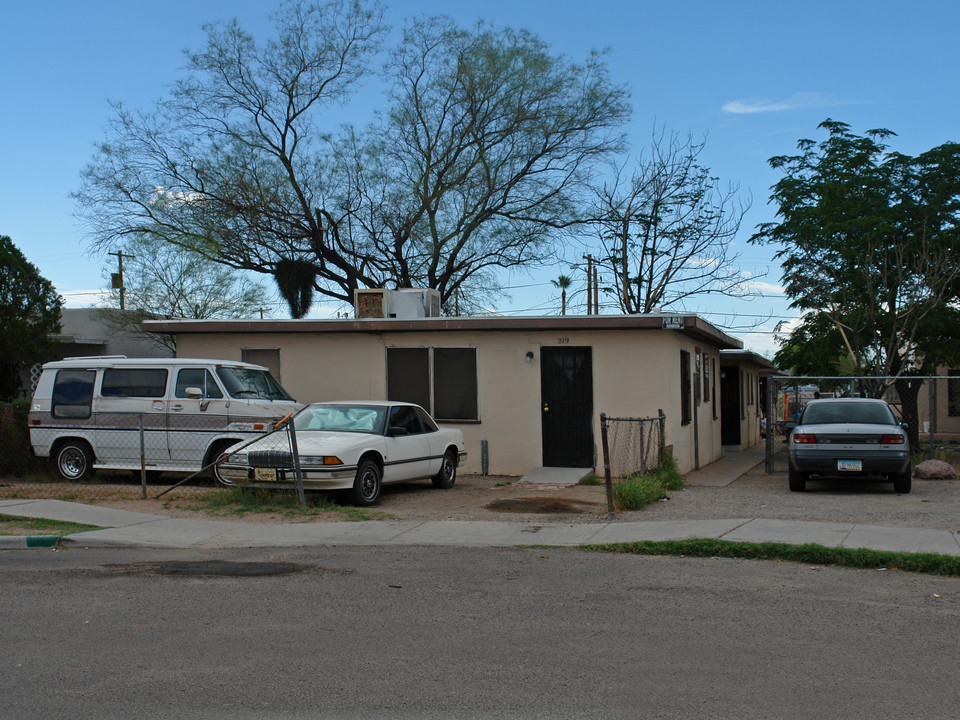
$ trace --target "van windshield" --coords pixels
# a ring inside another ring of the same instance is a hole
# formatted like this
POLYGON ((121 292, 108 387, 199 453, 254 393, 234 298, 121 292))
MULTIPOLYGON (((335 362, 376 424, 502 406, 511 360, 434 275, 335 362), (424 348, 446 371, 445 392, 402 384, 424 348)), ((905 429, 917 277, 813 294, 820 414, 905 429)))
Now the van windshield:
POLYGON ((239 399, 247 399, 251 398, 267 400, 281 400, 292 401, 291 397, 267 371, 232 367, 217 367, 217 374, 231 397, 239 399))

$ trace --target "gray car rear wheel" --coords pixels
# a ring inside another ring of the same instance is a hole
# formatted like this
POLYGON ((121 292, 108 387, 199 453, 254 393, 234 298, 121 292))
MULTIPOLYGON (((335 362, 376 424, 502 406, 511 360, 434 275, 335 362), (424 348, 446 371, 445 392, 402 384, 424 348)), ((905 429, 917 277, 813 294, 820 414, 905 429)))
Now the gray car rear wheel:
POLYGON ((792 492, 803 492, 806 490, 807 474, 799 471, 791 467, 788 474, 789 482, 789 487, 792 492))

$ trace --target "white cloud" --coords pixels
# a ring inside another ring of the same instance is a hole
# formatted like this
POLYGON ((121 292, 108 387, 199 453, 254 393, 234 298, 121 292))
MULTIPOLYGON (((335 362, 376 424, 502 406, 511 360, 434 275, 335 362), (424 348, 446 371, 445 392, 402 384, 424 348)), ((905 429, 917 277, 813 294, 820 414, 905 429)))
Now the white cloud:
POLYGON ((722 110, 729 113, 738 114, 745 114, 779 112, 820 106, 827 103, 828 99, 824 95, 817 93, 797 93, 784 100, 757 99, 745 100, 733 100, 723 105, 722 110))
POLYGON ((765 296, 776 295, 784 295, 784 289, 781 285, 757 280, 752 280, 745 283, 744 288, 749 292, 753 292, 760 293, 765 296))

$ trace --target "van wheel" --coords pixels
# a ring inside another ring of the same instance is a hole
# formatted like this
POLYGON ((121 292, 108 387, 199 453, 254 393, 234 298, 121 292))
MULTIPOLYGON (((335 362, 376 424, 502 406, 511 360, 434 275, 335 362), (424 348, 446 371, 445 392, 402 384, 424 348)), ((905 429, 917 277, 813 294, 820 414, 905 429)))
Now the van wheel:
POLYGON ((232 487, 235 483, 221 475, 219 461, 225 457, 224 451, 236 443, 236 441, 219 442, 212 447, 208 454, 208 458, 206 464, 214 463, 211 469, 214 479, 219 483, 223 485, 232 487))
POLYGON ((59 472, 64 479, 70 481, 81 481, 90 478, 93 474, 93 458, 91 450, 86 443, 78 441, 69 441, 61 446, 57 454, 57 467, 59 472))

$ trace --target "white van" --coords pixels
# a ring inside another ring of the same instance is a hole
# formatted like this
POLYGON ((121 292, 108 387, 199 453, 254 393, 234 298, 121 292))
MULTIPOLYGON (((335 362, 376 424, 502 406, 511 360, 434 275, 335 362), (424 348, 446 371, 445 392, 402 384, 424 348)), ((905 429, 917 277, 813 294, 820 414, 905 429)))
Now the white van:
POLYGON ((265 367, 240 362, 183 358, 133 359, 120 356, 76 357, 44 364, 28 417, 31 445, 36 456, 54 458, 61 476, 69 480, 83 480, 99 468, 139 470, 141 466, 141 417, 145 466, 150 470, 192 472, 211 464, 225 448, 268 431, 272 423, 303 406, 288 395, 265 367))

